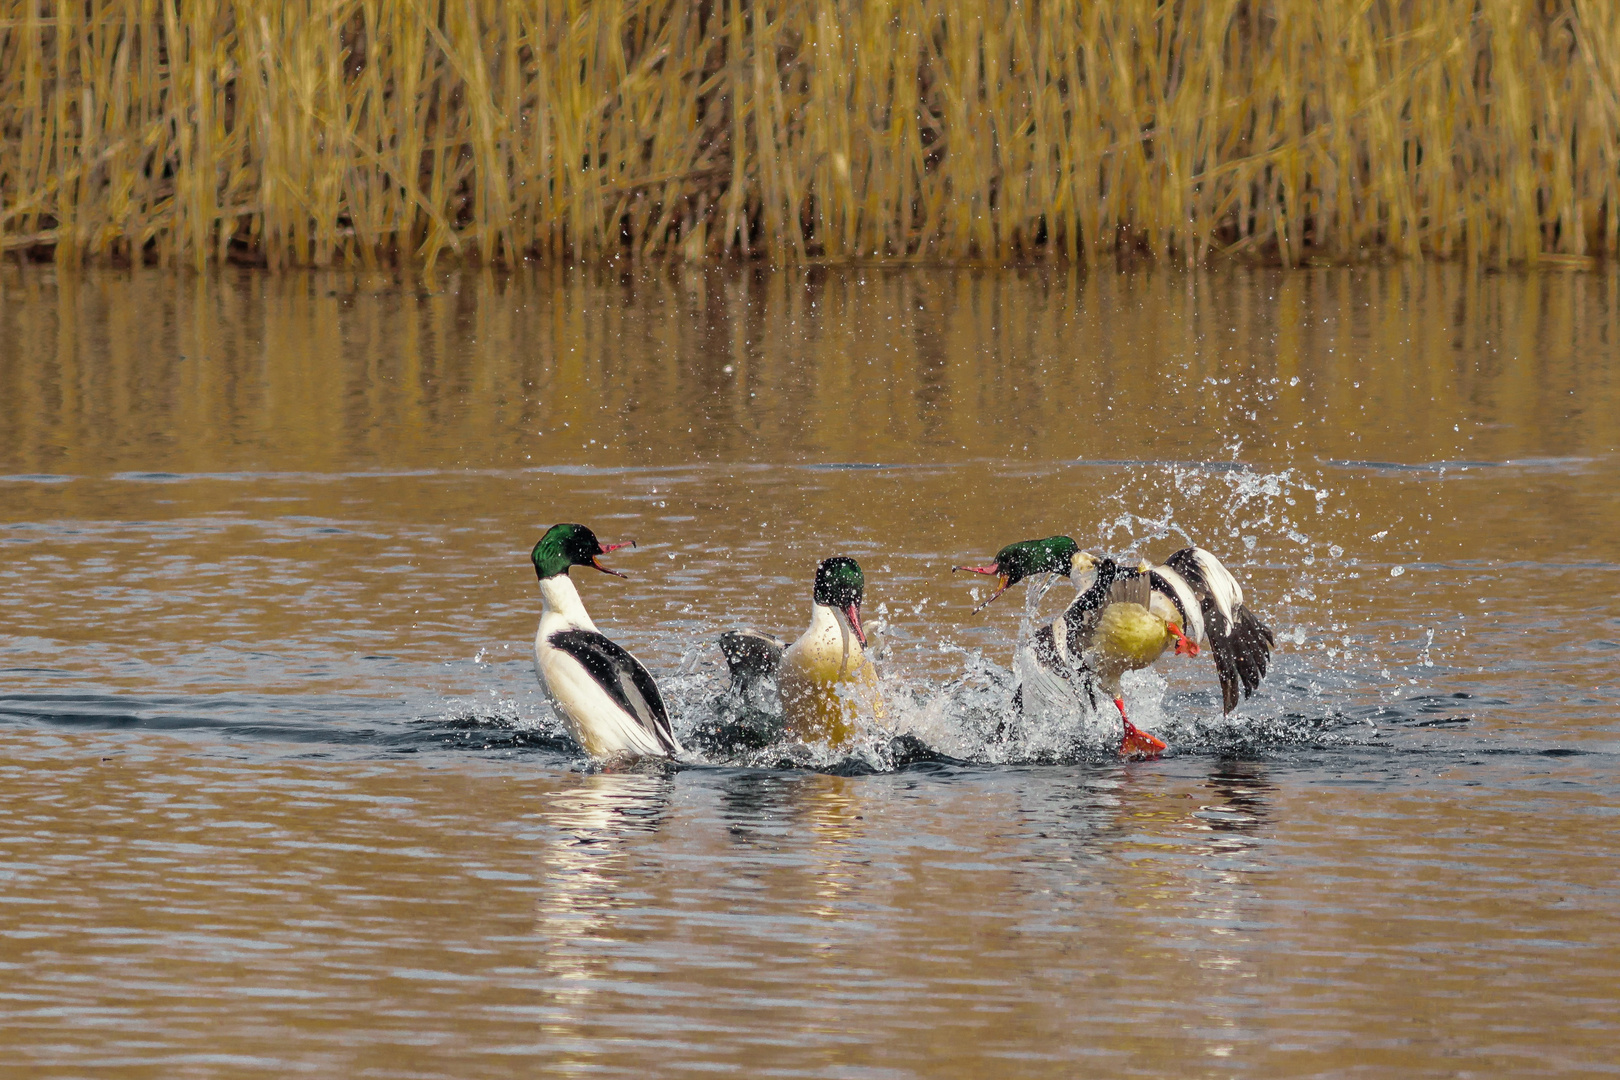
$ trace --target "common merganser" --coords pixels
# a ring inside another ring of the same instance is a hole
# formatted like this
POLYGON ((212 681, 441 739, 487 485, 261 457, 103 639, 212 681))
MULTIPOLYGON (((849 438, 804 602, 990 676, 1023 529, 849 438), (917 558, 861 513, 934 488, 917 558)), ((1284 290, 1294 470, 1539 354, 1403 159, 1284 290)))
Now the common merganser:
POLYGON ((673 756, 681 752, 658 687, 647 669, 626 650, 600 633, 585 609, 568 573, 572 566, 587 566, 621 578, 626 575, 597 563, 597 557, 634 544, 634 540, 603 546, 589 528, 579 524, 552 525, 530 555, 540 584, 543 608, 535 640, 537 669, 544 694, 573 737, 592 757, 633 756, 673 756))
POLYGON ((1147 667, 1173 645, 1177 655, 1196 656, 1204 645, 1214 653, 1226 712, 1236 706, 1238 685, 1251 694, 1266 670, 1273 641, 1271 632, 1243 605, 1241 587, 1212 554, 1196 547, 1178 551, 1160 567, 1144 562, 1134 569, 1121 566, 1112 559, 1081 550, 1071 537, 1061 536, 1007 545, 990 566, 956 568, 998 577, 999 589, 976 610, 980 610, 1016 582, 1037 572, 1056 572, 1075 579, 1092 573, 1090 584, 1058 618, 1038 629, 1032 642, 1038 671, 1070 681, 1080 671, 1089 672, 1113 699, 1124 726, 1121 753, 1152 755, 1166 749, 1163 741, 1134 727, 1127 717, 1120 686, 1122 673, 1147 667))
POLYGON ((807 742, 823 742, 838 750, 850 747, 860 718, 886 719, 886 709, 877 687, 877 671, 865 651, 867 640, 859 620, 865 577, 855 559, 835 556, 820 563, 815 577, 810 625, 791 645, 757 631, 731 631, 721 635, 720 642, 735 688, 744 692, 775 675, 788 736, 807 742))

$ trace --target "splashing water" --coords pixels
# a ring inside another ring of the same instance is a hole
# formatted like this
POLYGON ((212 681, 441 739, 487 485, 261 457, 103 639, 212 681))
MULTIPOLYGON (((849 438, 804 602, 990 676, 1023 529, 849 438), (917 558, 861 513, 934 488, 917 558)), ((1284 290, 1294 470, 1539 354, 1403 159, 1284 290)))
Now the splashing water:
MULTIPOLYGON (((1368 634, 1349 635, 1329 599, 1336 583, 1360 575, 1343 522, 1325 478, 1295 467, 1264 474, 1236 462, 1134 468, 1128 480, 1100 502, 1100 513, 1070 531, 1084 545, 1124 558, 1149 557, 1159 562, 1177 546, 1210 547, 1246 585, 1246 600, 1274 630, 1277 641, 1270 672, 1256 696, 1223 715, 1211 663, 1165 656, 1155 667, 1124 676, 1124 694, 1133 723, 1168 740, 1172 753, 1237 753, 1366 742, 1379 737, 1378 720, 1412 719, 1429 711, 1435 695, 1409 693, 1413 684, 1394 677, 1368 634), (1285 581, 1282 589, 1256 587, 1256 577, 1285 581)), ((744 696, 733 692, 716 651, 705 644, 687 647, 675 674, 660 679, 681 737, 698 760, 721 764, 851 771, 886 770, 933 759, 995 765, 1113 760, 1122 729, 1109 697, 1076 686, 1019 707, 1019 688, 1030 684, 1034 657, 1027 643, 1035 629, 1070 601, 1074 586, 1052 574, 1029 580, 1008 666, 953 640, 948 627, 932 638, 893 625, 882 671, 889 721, 870 723, 850 751, 786 739, 773 687, 744 696), (920 672, 952 661, 957 671, 941 679, 920 672)), ((1414 666, 1433 668, 1431 628, 1414 666)), ((926 603, 910 612, 920 620, 926 603)))
MULTIPOLYGON (((1432 626, 1397 674, 1373 635, 1336 616, 1332 597, 1337 585, 1362 575, 1347 515, 1335 505, 1327 477, 1294 467, 1267 474, 1237 462, 1191 463, 1133 463, 1118 487, 1095 501, 1097 512, 1068 530, 1084 546, 1130 560, 1145 556, 1159 562, 1177 547, 1195 545, 1212 549, 1243 582, 1247 602, 1277 635, 1271 668, 1257 695, 1224 715, 1210 661, 1166 656, 1150 669, 1126 674, 1122 684, 1129 714, 1136 725, 1167 740, 1171 753, 1244 754, 1372 742, 1389 722, 1436 723, 1432 713, 1457 708, 1455 701, 1424 689, 1437 670, 1432 626)), ((851 749, 801 743, 787 738, 773 686, 735 694, 712 636, 685 644, 676 668, 656 673, 679 736, 694 763, 845 772, 887 771, 933 761, 1001 765, 1116 760, 1121 726, 1111 699, 1077 685, 1020 705, 1020 688, 1030 684, 1033 666, 1029 637, 1073 598, 1075 585, 1054 575, 1038 575, 1027 582, 1017 630, 1006 639, 1007 665, 953 637, 954 625, 929 610, 929 600, 879 609, 870 629, 889 719, 867 723, 851 749)), ((490 691, 491 701, 453 699, 436 719, 444 743, 487 747, 571 747, 561 723, 545 707, 531 708, 490 691)))

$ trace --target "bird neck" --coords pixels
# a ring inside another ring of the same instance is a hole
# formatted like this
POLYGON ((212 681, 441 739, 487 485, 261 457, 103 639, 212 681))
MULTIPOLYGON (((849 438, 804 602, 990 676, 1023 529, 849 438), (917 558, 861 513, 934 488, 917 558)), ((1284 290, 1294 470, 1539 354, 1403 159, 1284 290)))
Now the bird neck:
POLYGON ((812 603, 810 624, 800 640, 817 650, 840 651, 845 657, 859 657, 863 651, 844 612, 825 604, 812 603))
POLYGON ((543 603, 542 627, 597 630, 567 572, 540 579, 541 594, 543 603))

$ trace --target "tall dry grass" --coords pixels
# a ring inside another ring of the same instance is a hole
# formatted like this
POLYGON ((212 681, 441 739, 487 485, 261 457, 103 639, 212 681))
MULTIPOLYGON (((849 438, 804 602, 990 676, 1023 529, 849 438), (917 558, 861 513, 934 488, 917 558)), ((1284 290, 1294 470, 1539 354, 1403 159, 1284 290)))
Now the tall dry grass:
POLYGON ((522 0, 0 0, 0 245, 67 261, 112 258, 201 265, 227 256, 277 266, 410 260, 765 255, 775 260, 1107 259, 1124 250, 1192 263, 1225 253, 1299 261, 1429 253, 1503 262, 1607 256, 1620 248, 1620 5, 1609 0, 790 0, 522 0))

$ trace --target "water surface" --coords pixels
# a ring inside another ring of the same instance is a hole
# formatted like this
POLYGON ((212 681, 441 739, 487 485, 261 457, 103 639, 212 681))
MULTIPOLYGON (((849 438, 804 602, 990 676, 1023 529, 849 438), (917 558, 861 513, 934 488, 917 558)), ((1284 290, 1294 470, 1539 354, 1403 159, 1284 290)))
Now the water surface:
POLYGON ((421 282, 361 274, 193 276, 0 270, 0 864, 5 900, 0 1056, 35 1075, 767 1075, 1594 1075, 1620 1071, 1615 663, 1620 654, 1620 391, 1614 371, 1620 280, 1611 274, 1484 275, 1443 267, 1207 274, 932 271, 466 273, 421 282), (975 618, 973 584, 947 572, 1016 539, 1063 531, 1092 546, 1159 557, 1193 539, 1222 555, 1280 638, 1262 693, 1222 718, 1211 665, 1170 660, 1127 686, 1133 715, 1173 743, 1161 762, 1121 764, 1068 729, 993 738, 1023 611, 1014 593, 975 618), (705 744, 725 682, 712 636, 736 625, 795 633, 818 558, 856 555, 888 645, 882 673, 896 718, 851 754, 705 744), (654 669, 698 758, 682 770, 591 771, 545 710, 529 651, 539 603, 527 549, 558 519, 641 545, 615 558, 633 577, 579 582, 597 622, 654 669))

